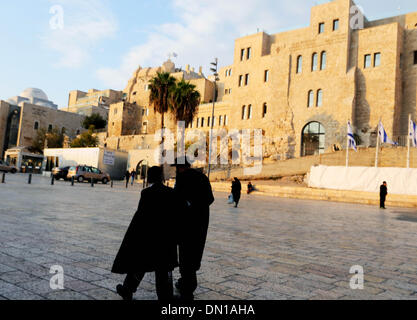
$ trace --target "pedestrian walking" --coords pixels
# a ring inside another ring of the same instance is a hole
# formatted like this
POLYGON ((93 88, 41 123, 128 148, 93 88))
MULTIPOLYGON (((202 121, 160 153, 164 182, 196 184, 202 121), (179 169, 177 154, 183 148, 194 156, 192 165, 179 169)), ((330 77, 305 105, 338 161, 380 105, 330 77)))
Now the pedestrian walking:
POLYGON ((194 299, 194 292, 198 285, 196 272, 201 268, 201 263, 205 247, 209 225, 210 205, 214 202, 214 198, 210 182, 206 175, 196 170, 192 169, 186 158, 177 158, 174 166, 176 167, 176 182, 174 190, 177 196, 183 203, 184 211, 181 216, 180 227, 178 231, 180 235, 179 242, 179 257, 180 273, 181 277, 176 284, 176 286, 180 293, 182 300, 188 301, 194 299))
POLYGON ((386 209, 385 204, 387 194, 388 196, 387 182, 384 181, 382 185, 380 187, 380 208, 382 209, 386 209))
POLYGON ((131 300, 146 272, 155 272, 156 288, 157 296, 160 301, 168 301, 173 299, 173 287, 172 272, 178 265, 177 246, 178 242, 177 235, 178 229, 176 225, 179 220, 177 216, 178 210, 176 197, 173 189, 163 185, 162 169, 158 167, 149 168, 148 179, 150 186, 142 191, 138 208, 127 231, 112 268, 112 273, 127 275, 123 284, 119 284, 116 288, 118 294, 125 300, 131 300))
POLYGON ((126 188, 128 188, 128 186, 130 179, 131 175, 129 171, 127 170, 125 174, 126 184, 126 188))
POLYGON ((134 170, 132 170, 131 175, 131 179, 132 179, 131 184, 133 187, 134 183, 136 176, 136 171, 134 170))
POLYGON ((233 182, 232 180, 232 185, 231 190, 235 204, 235 208, 237 208, 241 197, 241 192, 242 186, 241 188, 241 183, 237 177, 235 177, 233 182))

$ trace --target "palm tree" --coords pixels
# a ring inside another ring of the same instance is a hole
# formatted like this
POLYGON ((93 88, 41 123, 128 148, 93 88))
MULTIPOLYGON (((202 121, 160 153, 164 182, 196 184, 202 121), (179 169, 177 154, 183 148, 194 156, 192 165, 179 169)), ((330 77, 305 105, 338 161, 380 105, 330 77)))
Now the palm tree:
POLYGON ((168 112, 170 104, 170 96, 176 85, 176 79, 166 72, 162 73, 158 73, 154 78, 150 80, 149 88, 150 92, 150 102, 154 107, 155 111, 161 114, 161 129, 164 129, 164 116, 166 112, 168 112))
POLYGON ((196 86, 188 82, 181 80, 176 86, 173 90, 170 96, 170 104, 173 114, 175 121, 185 121, 186 125, 192 122, 197 112, 198 106, 200 105, 201 97, 199 92, 195 90, 196 86))
MULTIPOLYGON (((155 112, 161 113, 161 152, 160 156, 162 156, 164 151, 164 137, 163 130, 165 126, 164 119, 165 113, 169 111, 170 97, 171 93, 176 86, 176 79, 166 72, 162 73, 158 73, 154 78, 150 80, 149 86, 150 94, 150 104, 154 106, 155 112)), ((162 164, 162 157, 161 160, 161 166, 162 164)), ((162 169, 163 171, 163 165, 162 169)))

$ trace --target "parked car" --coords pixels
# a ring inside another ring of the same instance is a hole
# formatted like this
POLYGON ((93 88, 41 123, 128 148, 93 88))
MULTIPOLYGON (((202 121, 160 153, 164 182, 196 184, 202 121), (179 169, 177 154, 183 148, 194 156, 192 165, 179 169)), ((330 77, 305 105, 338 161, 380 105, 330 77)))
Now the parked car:
POLYGON ((10 165, 6 162, 2 160, 0 160, 0 172, 8 172, 14 174, 18 171, 17 167, 10 165))
POLYGON ((88 166, 77 166, 75 167, 71 167, 68 172, 67 178, 70 180, 72 177, 80 183, 93 180, 95 183, 99 181, 100 181, 104 184, 107 184, 111 179, 109 174, 105 173, 98 169, 94 167, 88 166))
POLYGON ((61 180, 59 179, 68 180, 67 175, 68 177, 68 172, 70 168, 69 166, 67 167, 63 167, 59 168, 57 167, 52 170, 52 175, 54 176, 55 180, 61 180))

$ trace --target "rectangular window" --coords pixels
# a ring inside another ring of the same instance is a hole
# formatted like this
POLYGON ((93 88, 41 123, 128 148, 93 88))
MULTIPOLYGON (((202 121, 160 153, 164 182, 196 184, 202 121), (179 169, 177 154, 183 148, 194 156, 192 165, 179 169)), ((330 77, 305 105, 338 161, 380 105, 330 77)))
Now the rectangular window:
POLYGON ((210 123, 211 117, 208 117, 207 126, 210 127, 210 123))
POLYGON ((206 118, 201 118, 201 127, 204 127, 205 119, 206 118))
POLYGON ((222 124, 223 117, 221 116, 219 116, 219 126, 222 126, 223 122, 222 124))
POLYGON ((417 65, 417 51, 414 51, 414 65, 417 65))
POLYGON ((240 88, 243 84, 243 75, 240 75, 239 78, 239 86, 240 88))
POLYGON ((320 34, 324 33, 325 27, 325 23, 320 23, 319 26, 319 34, 320 34))
POLYGON ((246 106, 243 106, 242 108, 242 112, 241 119, 244 120, 246 115, 246 106))
POLYGON ((228 93, 228 89, 225 89, 225 95, 229 94, 228 93))
POLYGON ((369 54, 365 55, 364 60, 364 68, 370 68, 371 66, 371 56, 372 55, 369 54))
POLYGON ((196 123, 196 128, 199 128, 200 122, 200 118, 197 118, 196 123))
POLYGON ((247 116, 248 119, 252 119, 252 105, 249 105, 248 108, 248 118, 247 116))
POLYGON ((262 117, 265 118, 267 113, 267 103, 264 103, 263 108, 263 112, 262 117))
POLYGON ((251 48, 247 48, 247 59, 248 61, 251 57, 251 48))
POLYGON ((337 31, 339 28, 339 19, 337 19, 333 21, 333 31, 337 31))
POLYGON ((376 67, 380 66, 381 62, 381 53, 375 53, 374 56, 374 67, 376 67))
POLYGON ((264 77, 264 82, 268 82, 269 78, 269 70, 265 70, 264 77))
POLYGON ((249 83, 249 74, 246 74, 245 77, 245 85, 246 87, 249 83))
POLYGON ((228 118, 226 114, 224 117, 224 125, 227 126, 228 124, 228 118))
POLYGON ((245 49, 241 49, 241 61, 243 61, 245 56, 245 49))

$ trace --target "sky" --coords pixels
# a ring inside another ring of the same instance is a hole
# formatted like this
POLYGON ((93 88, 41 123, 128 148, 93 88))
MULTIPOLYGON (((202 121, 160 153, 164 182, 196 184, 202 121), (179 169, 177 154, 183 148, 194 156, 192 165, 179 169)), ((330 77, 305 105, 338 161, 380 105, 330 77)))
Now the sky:
MULTIPOLYGON (((2 0, 0 4, 0 99, 4 100, 17 95, 26 88, 33 87, 43 89, 50 99, 62 108, 68 105, 68 94, 70 90, 109 89, 123 90, 137 67, 157 67, 168 59, 168 55, 175 52, 178 56, 172 59, 179 68, 189 64, 197 69, 202 65, 206 75, 211 61, 217 56, 221 67, 233 64, 234 39, 263 30, 269 34, 308 26, 311 6, 329 1, 311 0, 121 0, 20 0, 10 1, 2 0)), ((372 20, 417 11, 417 0, 357 0, 368 19, 372 20)))

